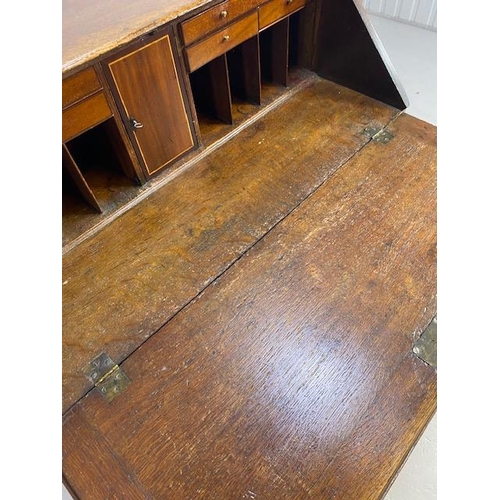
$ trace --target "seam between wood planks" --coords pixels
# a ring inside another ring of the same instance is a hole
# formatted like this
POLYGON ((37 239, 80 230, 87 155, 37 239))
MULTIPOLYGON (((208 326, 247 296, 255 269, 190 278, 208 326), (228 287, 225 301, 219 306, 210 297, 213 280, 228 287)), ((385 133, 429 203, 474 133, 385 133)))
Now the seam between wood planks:
POLYGON ((151 179, 151 184, 131 200, 111 213, 102 220, 67 244, 62 247, 62 256, 72 250, 85 241, 99 232, 112 222, 181 174, 188 169, 211 154, 237 135, 275 109, 283 104, 299 92, 312 84, 321 78, 313 73, 307 78, 288 91, 277 98, 254 115, 236 127, 227 134, 222 137, 198 152, 193 158, 189 159, 170 172, 158 179, 151 179))
MULTIPOLYGON (((219 273, 211 278, 200 290, 175 312, 159 327, 152 333, 145 340, 139 344, 116 365, 120 366, 124 362, 151 339, 172 320, 192 303, 212 285, 215 281, 219 279, 241 259, 251 251, 253 247, 266 237, 273 232, 276 227, 297 210, 327 182, 335 175, 360 152, 374 141, 374 137, 369 137, 367 141, 358 149, 350 155, 329 175, 322 181, 294 207, 283 215, 246 249, 232 261, 227 264, 219 273)), ((68 406, 63 415, 64 416, 82 400, 94 387, 90 387, 89 389, 83 392, 81 396, 68 406)), ((378 133, 391 126, 405 111, 399 111, 396 115, 389 120, 387 124, 382 127, 378 133)), ((166 180, 159 186, 155 190, 164 185, 168 181, 166 180)), ((129 206, 127 210, 133 207, 129 206)), ((211 150, 217 149, 218 146, 211 150)))

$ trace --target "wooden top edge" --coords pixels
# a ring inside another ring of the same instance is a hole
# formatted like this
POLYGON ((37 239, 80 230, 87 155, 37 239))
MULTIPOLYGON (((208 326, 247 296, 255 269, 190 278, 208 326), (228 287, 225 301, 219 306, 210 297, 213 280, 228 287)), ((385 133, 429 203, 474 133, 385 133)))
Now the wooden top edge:
POLYGON ((62 0, 62 74, 66 76, 111 51, 117 49, 152 30, 165 24, 202 6, 218 2, 218 0, 141 0, 140 2, 128 0, 103 0, 99 2, 86 0, 62 0))

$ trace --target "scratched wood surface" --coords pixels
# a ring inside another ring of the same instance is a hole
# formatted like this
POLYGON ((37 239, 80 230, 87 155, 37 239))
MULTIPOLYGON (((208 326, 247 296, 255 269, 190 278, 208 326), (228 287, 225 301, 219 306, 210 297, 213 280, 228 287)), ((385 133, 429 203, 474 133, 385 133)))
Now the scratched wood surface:
MULTIPOLYGON (((379 500, 436 408, 436 372, 410 353, 414 341, 436 313, 436 128, 403 114, 387 127, 394 137, 388 144, 369 142, 207 288, 121 364, 133 383, 109 404, 94 389, 66 414, 63 426, 63 468, 66 479, 80 499, 128 498, 129 486, 137 498, 191 500, 212 498, 286 500, 322 499, 379 500), (94 470, 102 460, 111 461, 107 480, 94 470), (103 450, 92 454, 98 439, 103 450), (80 425, 85 431, 74 437, 80 425)), ((278 183, 269 187, 276 193, 278 183)))
POLYGON ((214 0, 143 0, 139 1, 107 0, 102 0, 98 2, 85 0, 62 0, 62 68, 63 76, 71 74, 78 68, 156 28, 189 12, 199 7, 215 3, 214 0))
POLYGON ((63 256, 63 407, 64 411, 90 388, 90 383, 82 373, 83 367, 104 350, 118 363, 125 358, 204 288, 371 139, 364 131, 365 127, 381 128, 395 116, 397 110, 327 81, 316 79, 280 106, 272 111, 99 232, 63 256))

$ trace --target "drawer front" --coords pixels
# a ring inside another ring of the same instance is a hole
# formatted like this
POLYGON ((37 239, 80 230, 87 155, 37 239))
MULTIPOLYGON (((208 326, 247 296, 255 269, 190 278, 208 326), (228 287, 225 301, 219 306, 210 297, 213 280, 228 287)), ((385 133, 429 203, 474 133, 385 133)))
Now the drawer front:
POLYGON ((259 29, 262 29, 276 22, 294 12, 302 8, 306 4, 306 0, 271 0, 271 1, 262 6, 259 10, 259 29))
POLYGON ((256 11, 255 12, 220 31, 219 31, 205 40, 194 45, 186 49, 186 52, 190 73, 212 60, 240 44, 258 33, 258 15, 256 11))
POLYGON ((94 67, 90 67, 66 79, 62 83, 62 107, 63 109, 102 89, 102 85, 101 85, 94 67))
POLYGON ((189 45, 211 33, 212 32, 223 28, 234 21, 238 17, 256 8, 263 0, 228 0, 182 23, 181 28, 184 44, 189 45))
POLYGON ((62 120, 62 141, 65 142, 75 137, 98 124, 113 116, 112 112, 107 103, 104 93, 100 92, 94 96, 87 99, 63 111, 62 120))

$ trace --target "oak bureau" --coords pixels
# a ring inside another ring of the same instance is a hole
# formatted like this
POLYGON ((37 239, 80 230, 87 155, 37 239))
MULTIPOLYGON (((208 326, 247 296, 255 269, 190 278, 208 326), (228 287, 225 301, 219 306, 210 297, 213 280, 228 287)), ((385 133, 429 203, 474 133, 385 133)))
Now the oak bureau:
POLYGON ((365 500, 382 498, 436 408, 436 369, 412 349, 436 317, 435 254, 436 128, 403 113, 408 100, 358 0, 160 0, 126 1, 63 0, 62 132, 63 320, 62 344, 63 388, 63 481, 76 499, 316 499, 365 500))

